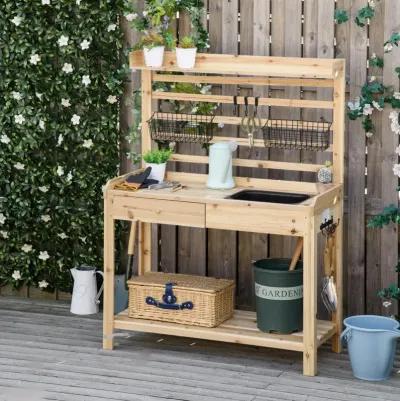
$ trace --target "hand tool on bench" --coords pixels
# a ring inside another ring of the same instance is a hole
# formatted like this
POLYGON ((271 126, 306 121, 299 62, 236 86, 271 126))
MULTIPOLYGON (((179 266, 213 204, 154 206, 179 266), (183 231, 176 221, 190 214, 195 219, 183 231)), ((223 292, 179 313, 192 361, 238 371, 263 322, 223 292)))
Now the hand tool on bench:
POLYGON ((295 268, 302 252, 303 246, 303 237, 298 237, 294 253, 293 254, 289 268, 289 271, 291 271, 295 270, 295 268))
POLYGON ((133 270, 134 258, 134 251, 136 239, 137 226, 137 222, 138 221, 135 220, 131 221, 130 231, 128 243, 128 251, 127 249, 128 256, 126 272, 125 283, 127 290, 128 286, 127 281, 131 278, 133 270))

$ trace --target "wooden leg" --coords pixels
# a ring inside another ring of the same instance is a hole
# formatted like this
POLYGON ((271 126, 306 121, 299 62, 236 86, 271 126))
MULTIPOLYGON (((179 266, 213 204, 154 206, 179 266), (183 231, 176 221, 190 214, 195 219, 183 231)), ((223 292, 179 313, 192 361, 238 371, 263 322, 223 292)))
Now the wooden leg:
POLYGON ((342 343, 341 345, 340 335, 342 331, 343 311, 343 254, 342 256, 343 248, 343 203, 340 199, 335 206, 334 213, 335 219, 340 219, 340 222, 337 228, 336 235, 336 262, 335 279, 337 295, 337 308, 336 312, 332 316, 332 321, 335 323, 337 331, 335 335, 332 339, 332 350, 337 353, 340 353, 342 349, 342 343))
POLYGON ((105 199, 104 222, 104 292, 103 315, 103 349, 113 350, 114 302, 114 270, 115 266, 114 259, 115 246, 114 241, 114 221, 110 214, 110 210, 107 199, 105 199))
POLYGON ((139 222, 139 241, 138 264, 138 274, 141 275, 147 272, 151 272, 151 224, 147 223, 139 222))
POLYGON ((308 232, 305 233, 304 238, 303 263, 303 288, 304 292, 303 309, 303 344, 304 348, 303 355, 303 374, 309 376, 315 376, 317 373, 317 329, 316 325, 317 303, 317 218, 314 216, 310 216, 310 222, 308 232))

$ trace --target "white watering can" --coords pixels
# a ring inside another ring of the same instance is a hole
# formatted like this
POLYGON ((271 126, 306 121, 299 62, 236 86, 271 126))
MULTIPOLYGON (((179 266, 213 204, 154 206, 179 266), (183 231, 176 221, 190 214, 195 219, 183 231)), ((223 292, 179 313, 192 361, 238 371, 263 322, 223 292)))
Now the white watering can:
POLYGON ((104 287, 104 280, 99 291, 97 291, 96 274, 100 274, 104 278, 103 272, 97 271, 94 267, 86 266, 79 266, 81 267, 70 269, 74 282, 73 291, 70 312, 74 314, 83 315, 95 314, 99 312, 99 299, 104 287))
POLYGON ((209 159, 209 171, 207 183, 207 188, 218 189, 230 189, 235 187, 235 183, 232 176, 232 154, 238 147, 237 142, 231 141, 229 142, 219 142, 210 146, 209 159))

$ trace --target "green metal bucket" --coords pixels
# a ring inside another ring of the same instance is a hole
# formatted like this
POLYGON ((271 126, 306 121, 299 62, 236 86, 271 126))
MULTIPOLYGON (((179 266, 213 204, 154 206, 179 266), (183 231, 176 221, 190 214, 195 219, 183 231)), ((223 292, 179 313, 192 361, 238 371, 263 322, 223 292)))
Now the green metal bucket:
POLYGON ((297 331, 301 331, 303 327, 303 265, 300 260, 297 264, 295 270, 289 272, 290 259, 271 259, 259 260, 253 263, 254 267, 257 320, 257 326, 261 331, 266 332, 291 333, 297 331))

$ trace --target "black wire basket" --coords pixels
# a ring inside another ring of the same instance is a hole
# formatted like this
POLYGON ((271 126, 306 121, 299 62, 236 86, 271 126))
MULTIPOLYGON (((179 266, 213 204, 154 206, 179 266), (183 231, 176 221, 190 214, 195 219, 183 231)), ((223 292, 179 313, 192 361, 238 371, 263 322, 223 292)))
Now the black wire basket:
POLYGON ((209 143, 213 138, 215 124, 213 123, 214 115, 179 114, 177 113, 163 113, 155 112, 149 121, 151 137, 154 141, 173 142, 200 143, 205 144, 209 143))
POLYGON ((323 121, 318 122, 314 121, 288 120, 268 120, 264 127, 262 128, 265 146, 269 148, 296 149, 305 150, 322 151, 328 148, 330 143, 330 137, 331 123, 323 121))

